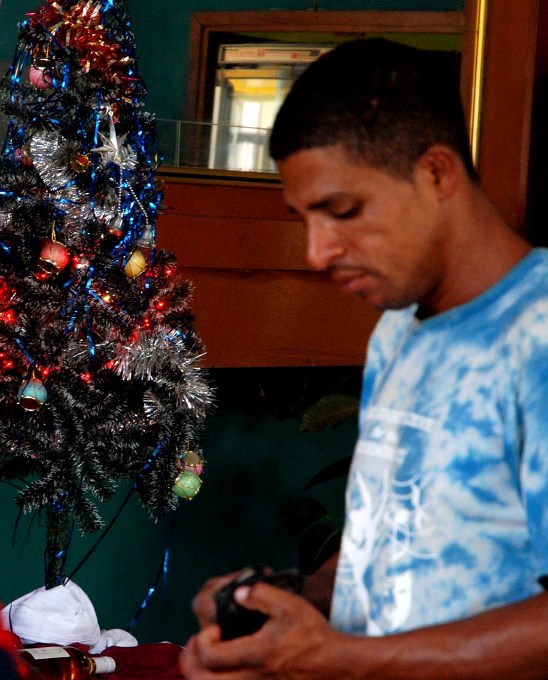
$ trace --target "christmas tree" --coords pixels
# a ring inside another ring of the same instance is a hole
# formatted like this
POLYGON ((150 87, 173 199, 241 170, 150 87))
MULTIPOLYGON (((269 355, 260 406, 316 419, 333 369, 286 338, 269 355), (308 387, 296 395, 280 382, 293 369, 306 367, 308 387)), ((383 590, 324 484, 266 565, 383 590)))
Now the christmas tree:
POLYGON ((1 85, 0 103, 8 124, 0 161, 0 480, 19 486, 17 502, 25 512, 36 511, 46 515, 46 589, 61 584, 65 578, 68 540, 74 523, 86 534, 103 526, 98 504, 113 495, 120 479, 127 478, 152 517, 156 519, 199 491, 202 460, 196 441, 211 395, 198 362, 202 353, 189 306, 190 284, 177 279, 175 256, 155 246, 156 220, 163 200, 155 180, 157 157, 153 117, 142 110, 146 90, 137 70, 135 45, 128 16, 120 0, 47 0, 44 5, 28 13, 20 26, 15 58, 1 85))

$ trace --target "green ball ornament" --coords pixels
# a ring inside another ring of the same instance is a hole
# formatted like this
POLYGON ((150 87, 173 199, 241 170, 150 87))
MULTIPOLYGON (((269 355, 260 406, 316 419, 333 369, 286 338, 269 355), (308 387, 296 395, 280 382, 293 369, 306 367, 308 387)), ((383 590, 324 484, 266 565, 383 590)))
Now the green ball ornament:
POLYGON ((193 472, 186 470, 180 472, 175 481, 172 489, 174 493, 181 498, 188 500, 192 500, 198 493, 202 484, 201 478, 193 472))

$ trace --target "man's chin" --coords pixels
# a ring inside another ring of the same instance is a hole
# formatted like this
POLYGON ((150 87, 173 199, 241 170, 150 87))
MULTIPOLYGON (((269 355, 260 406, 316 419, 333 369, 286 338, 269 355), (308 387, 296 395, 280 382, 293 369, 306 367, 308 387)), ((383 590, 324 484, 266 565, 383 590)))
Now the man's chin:
POLYGON ((406 301, 391 299, 384 294, 378 288, 374 289, 364 285, 360 286, 356 284, 354 285, 344 285, 340 286, 341 291, 347 294, 357 296, 365 303, 381 312, 389 310, 397 310, 406 308, 410 303, 406 301))

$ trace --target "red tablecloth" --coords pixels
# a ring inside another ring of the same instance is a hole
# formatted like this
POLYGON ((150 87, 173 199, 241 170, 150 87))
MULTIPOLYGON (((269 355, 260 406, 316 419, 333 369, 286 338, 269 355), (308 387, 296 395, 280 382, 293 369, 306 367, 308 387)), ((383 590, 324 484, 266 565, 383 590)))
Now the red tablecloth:
POLYGON ((158 680, 181 680, 183 677, 179 670, 178 660, 182 650, 181 646, 171 643, 150 643, 132 647, 111 647, 104 650, 100 655, 112 657, 116 662, 116 670, 104 678, 111 680, 143 680, 147 678, 158 680))
MULTIPOLYGON (((131 647, 109 647, 102 652, 100 656, 111 656, 116 662, 116 669, 113 673, 103 676, 105 679, 112 680, 184 680, 179 670, 178 660, 182 650, 181 646, 171 643, 149 643, 131 647)), ((8 632, 0 630, 0 648, 15 654, 15 649, 22 647, 19 639, 14 635, 8 632)), ((74 646, 87 653, 88 649, 83 645, 75 644, 74 646)))

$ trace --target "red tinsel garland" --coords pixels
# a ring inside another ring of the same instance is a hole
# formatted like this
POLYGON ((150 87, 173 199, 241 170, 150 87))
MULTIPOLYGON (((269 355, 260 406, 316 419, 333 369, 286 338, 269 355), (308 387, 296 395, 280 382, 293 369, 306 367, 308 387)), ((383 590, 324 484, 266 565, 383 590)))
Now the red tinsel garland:
POLYGON ((66 9, 54 0, 48 0, 46 4, 37 10, 27 13, 30 29, 41 27, 62 46, 72 48, 77 55, 78 63, 84 72, 94 71, 107 83, 114 83, 122 87, 126 95, 130 93, 132 84, 140 79, 128 75, 133 59, 122 51, 119 44, 110 38, 106 29, 100 22, 100 3, 83 0, 66 9))

